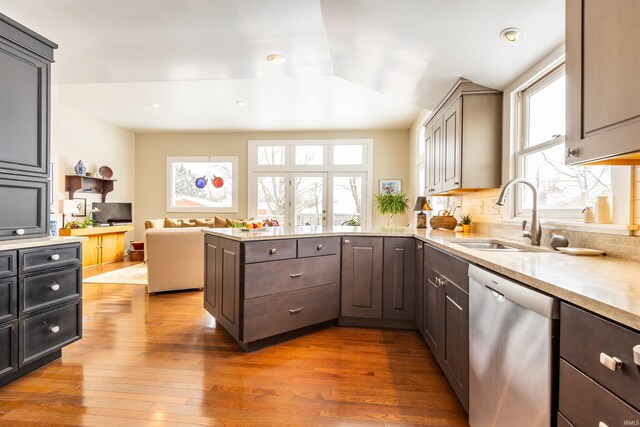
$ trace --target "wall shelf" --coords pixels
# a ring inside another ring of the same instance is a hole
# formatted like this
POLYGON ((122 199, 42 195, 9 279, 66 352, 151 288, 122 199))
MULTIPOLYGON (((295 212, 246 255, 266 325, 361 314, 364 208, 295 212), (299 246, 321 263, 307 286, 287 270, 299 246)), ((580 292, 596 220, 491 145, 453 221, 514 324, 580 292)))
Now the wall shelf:
POLYGON ((95 177, 90 177, 78 175, 65 175, 65 189, 69 194, 69 199, 73 199, 76 192, 82 193, 101 194, 103 204, 106 200, 107 194, 113 191, 113 184, 116 180, 107 179, 95 177))

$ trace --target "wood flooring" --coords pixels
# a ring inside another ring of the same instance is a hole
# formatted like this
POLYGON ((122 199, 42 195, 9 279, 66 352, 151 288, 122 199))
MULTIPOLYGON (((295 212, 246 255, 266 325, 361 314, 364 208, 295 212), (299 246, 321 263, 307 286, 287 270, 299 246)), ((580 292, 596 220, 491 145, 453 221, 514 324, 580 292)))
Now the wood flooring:
MULTIPOLYGON (((404 425, 467 426, 467 418, 421 337, 413 331, 333 327, 249 354, 242 352, 233 340, 202 307, 202 291, 173 292, 149 296, 141 285, 84 284, 83 339, 65 348, 62 358, 17 381, 0 389, 0 425, 48 425, 141 426, 145 425, 306 426, 396 426, 404 425)), ((85 271, 85 277, 129 264, 119 263, 85 271)))

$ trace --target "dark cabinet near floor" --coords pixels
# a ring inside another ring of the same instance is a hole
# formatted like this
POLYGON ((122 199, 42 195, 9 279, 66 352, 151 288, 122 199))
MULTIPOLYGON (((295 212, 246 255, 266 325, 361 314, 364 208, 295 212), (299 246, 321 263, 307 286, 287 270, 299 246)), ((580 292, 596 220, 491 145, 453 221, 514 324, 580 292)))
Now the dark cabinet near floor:
POLYGON ((50 65, 53 60, 53 51, 57 45, 0 13, 0 201, 0 240, 46 236, 48 232, 49 215, 48 202, 49 146, 50 65))
POLYGON ((384 239, 383 290, 383 318, 388 319, 412 321, 414 316, 414 288, 416 251, 414 238, 397 238, 389 237, 384 239))
POLYGON ((343 238, 342 253, 342 267, 341 316, 380 319, 382 315, 383 255, 383 237, 354 237, 350 236, 343 238))
POLYGON ((424 245, 423 241, 415 240, 415 266, 414 289, 414 323, 418 331, 422 333, 423 329, 423 280, 424 263, 423 261, 424 245))
POLYGON ((468 412, 469 392, 469 327, 468 266, 466 262, 428 245, 424 245, 424 250, 423 323, 423 336, 464 408, 468 412))
POLYGON ((12 374, 18 370, 18 321, 14 320, 9 322, 0 323, 0 379, 5 376, 12 374))
POLYGON ((220 314, 219 295, 216 281, 218 265, 218 256, 220 248, 220 238, 212 235, 205 235, 205 275, 204 298, 204 307, 216 320, 220 314))

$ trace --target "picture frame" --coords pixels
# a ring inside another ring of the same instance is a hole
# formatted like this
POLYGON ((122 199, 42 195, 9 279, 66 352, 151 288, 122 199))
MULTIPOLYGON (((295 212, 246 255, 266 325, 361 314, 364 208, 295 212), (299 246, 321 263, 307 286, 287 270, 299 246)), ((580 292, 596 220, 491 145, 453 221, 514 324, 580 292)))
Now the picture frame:
POLYGON ((84 198, 74 198, 73 201, 75 202, 76 206, 76 211, 71 213, 72 218, 73 217, 86 217, 87 211, 86 212, 87 200, 84 198))
POLYGON ((393 195, 402 192, 402 179, 379 179, 379 194, 384 194, 388 192, 393 195))

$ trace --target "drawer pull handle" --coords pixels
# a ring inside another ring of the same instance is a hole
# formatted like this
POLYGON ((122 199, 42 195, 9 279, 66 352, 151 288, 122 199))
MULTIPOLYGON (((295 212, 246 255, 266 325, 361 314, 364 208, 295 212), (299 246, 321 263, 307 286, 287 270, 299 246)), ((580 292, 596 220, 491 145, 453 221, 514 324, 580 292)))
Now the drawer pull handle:
POLYGON ((272 248, 269 252, 270 255, 272 255, 276 254, 276 248, 272 248))
POLYGON ((304 273, 302 272, 300 273, 294 273, 290 274, 290 278, 298 278, 302 276, 303 276, 304 273))
POLYGON ((299 307, 301 308, 289 309, 290 314, 292 315, 300 313, 303 309, 305 307, 299 307))
POLYGON ((60 285, 57 283, 53 283, 55 284, 52 284, 50 289, 54 291, 58 291, 60 289, 60 285))
POLYGON ((633 347, 633 353, 634 361, 636 365, 640 366, 640 345, 637 345, 633 347))
POLYGON ((345 239, 344 242, 345 244, 349 244, 350 242, 350 240, 349 239, 345 239))
POLYGON ((419 250, 423 249, 423 245, 422 244, 418 244, 417 246, 418 250, 419 250))
POLYGON ((58 326, 53 326, 49 328, 50 332, 54 333, 58 333, 60 331, 60 327, 58 326))
POLYGON ((18 235, 24 235, 25 232, 24 229, 18 229, 14 232, 18 235))
POLYGON ((604 422, 600 421, 598 425, 598 427, 608 427, 608 425, 604 422))
POLYGON ((58 254, 55 254, 51 255, 50 259, 53 261, 58 261, 60 259, 60 255, 58 254))
POLYGON ((612 371, 615 372, 620 368, 622 367, 622 361, 616 357, 612 357, 604 353, 600 353, 600 363, 607 368, 612 371))
POLYGON ((319 251, 323 249, 323 245, 322 244, 318 244, 320 245, 317 245, 317 250, 319 251))

